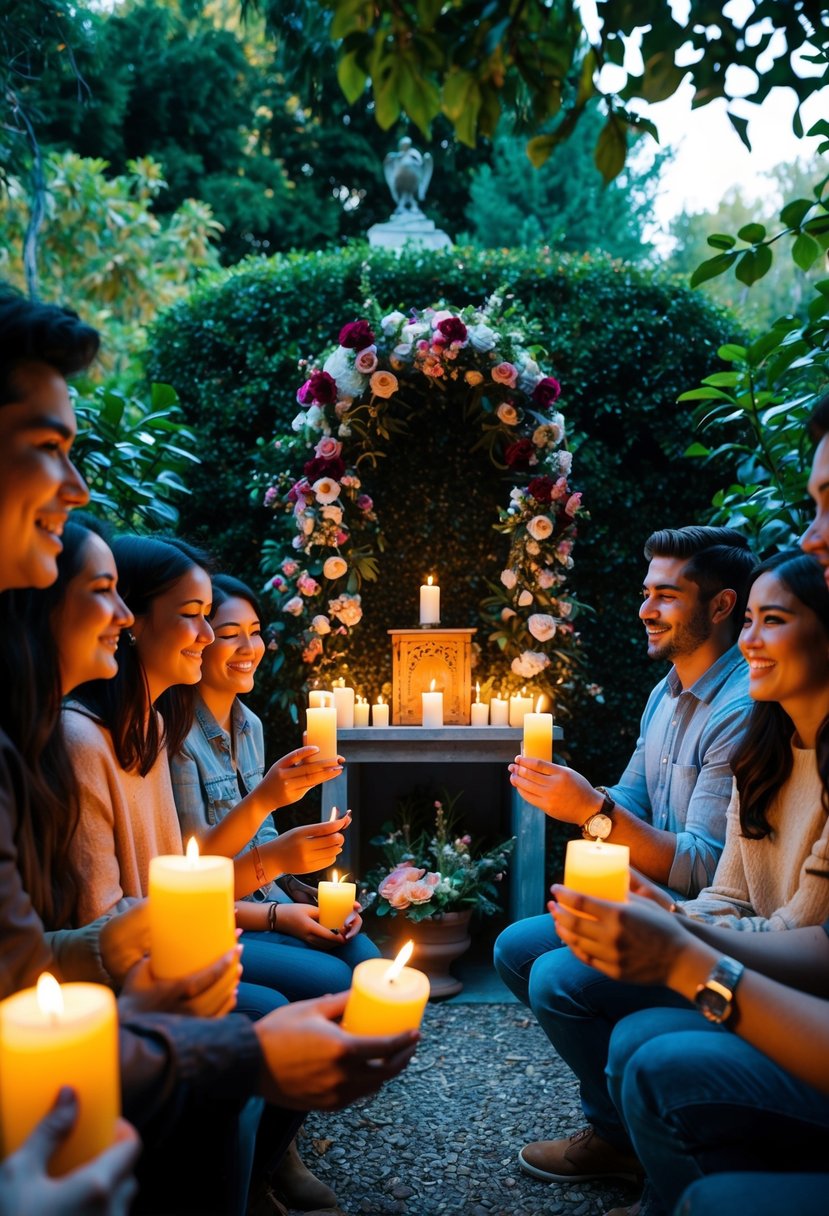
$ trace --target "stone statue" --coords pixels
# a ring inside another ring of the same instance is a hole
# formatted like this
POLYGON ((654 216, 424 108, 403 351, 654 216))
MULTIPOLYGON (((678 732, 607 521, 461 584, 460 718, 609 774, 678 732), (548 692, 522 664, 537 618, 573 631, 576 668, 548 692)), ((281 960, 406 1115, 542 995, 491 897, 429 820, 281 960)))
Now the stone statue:
POLYGON ((419 216, 423 214, 417 202, 424 200, 433 172, 433 159, 430 153, 422 154, 414 147, 410 138, 404 136, 399 142, 399 150, 388 154, 384 159, 384 174, 396 206, 394 216, 402 216, 406 215, 419 216))

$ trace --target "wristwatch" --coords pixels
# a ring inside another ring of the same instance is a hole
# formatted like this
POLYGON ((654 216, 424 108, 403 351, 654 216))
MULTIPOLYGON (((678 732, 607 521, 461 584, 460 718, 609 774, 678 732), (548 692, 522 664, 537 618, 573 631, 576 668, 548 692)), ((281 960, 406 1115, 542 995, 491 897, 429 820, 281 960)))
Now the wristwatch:
POLYGON ((592 814, 581 826, 582 837, 589 840, 606 840, 610 835, 612 828, 612 817, 616 804, 604 787, 599 786, 595 789, 605 797, 600 810, 592 814))
POLYGON ((694 999, 695 1004, 706 1019, 718 1024, 725 1022, 732 1013, 734 993, 744 971, 744 964, 724 955, 715 965, 705 983, 697 988, 694 999))

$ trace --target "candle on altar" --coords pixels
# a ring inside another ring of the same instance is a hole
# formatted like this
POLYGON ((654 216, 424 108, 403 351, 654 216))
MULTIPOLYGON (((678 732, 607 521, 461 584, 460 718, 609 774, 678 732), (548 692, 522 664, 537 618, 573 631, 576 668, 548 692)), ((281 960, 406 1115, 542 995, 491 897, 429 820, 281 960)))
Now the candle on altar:
POLYGON ((358 695, 354 708, 354 727, 367 727, 369 724, 369 719, 370 707, 367 700, 362 696, 358 695))
POLYGON ((564 885, 580 893, 617 902, 627 902, 629 888, 629 847, 625 845, 616 845, 600 841, 572 840, 567 843, 565 864, 564 885))
POLYGON ((151 968, 157 979, 175 979, 187 976, 209 965, 236 946, 233 859, 217 856, 200 856, 197 842, 194 837, 189 840, 185 856, 171 855, 151 858, 149 868, 149 915, 151 968))
POLYGON ((78 1121, 70 1134, 53 1155, 48 1169, 57 1176, 86 1163, 113 1144, 120 1107, 117 1006, 113 992, 102 985, 81 982, 61 985, 47 972, 41 975, 36 988, 24 989, 0 1003, 0 1159, 16 1151, 51 1108, 61 1086, 71 1086, 78 1098, 78 1121))
POLYGON ((313 758, 319 761, 332 761, 337 759, 337 709, 332 705, 306 709, 306 745, 316 745, 319 749, 319 754, 313 758))
POLYGON ((353 688, 346 686, 344 678, 333 681, 333 701, 337 714, 337 727, 344 729, 353 728, 354 724, 355 692, 353 688))
POLYGON ((429 575, 426 584, 422 584, 420 588, 420 625, 435 625, 440 623, 440 586, 433 583, 433 577, 429 575))
POLYGON ((334 697, 332 692, 327 690, 313 689, 309 692, 308 706, 314 708, 331 707, 334 703, 334 697))
POLYGON ((509 726, 509 702, 504 698, 493 696, 490 702, 490 724, 494 726, 509 726))
POLYGON ((353 912, 356 899, 356 884, 338 877, 337 871, 333 869, 331 881, 319 881, 318 889, 319 924, 325 928, 339 932, 343 929, 345 921, 353 912))
POLYGON ((545 698, 539 697, 535 712, 526 713, 523 720, 523 739, 522 754, 526 757, 552 761, 553 745, 553 714, 540 711, 545 698))
POLYGON ((476 683, 476 699, 471 708, 471 725, 476 726, 488 725, 489 719, 489 707, 486 703, 482 703, 480 699, 480 682, 476 683))
POLYGON ((531 697, 526 696, 526 690, 522 689, 520 694, 514 694, 510 696, 509 709, 509 725, 512 727, 518 727, 523 726, 524 716, 533 710, 533 701, 531 697))
POLYGON ((382 694, 378 696, 378 702, 372 705, 372 725, 376 727, 389 727, 389 705, 383 702, 382 694))
POLYGON ((430 991, 428 978, 418 970, 405 966, 413 951, 413 943, 408 941, 392 964, 386 959, 369 959, 357 965, 353 972, 352 984, 342 1022, 343 1029, 354 1035, 394 1035, 407 1030, 419 1028, 430 991))
POLYGON ((435 691, 435 680, 433 679, 430 686, 430 690, 422 692, 422 726, 429 728, 438 728, 443 726, 443 691, 435 691))

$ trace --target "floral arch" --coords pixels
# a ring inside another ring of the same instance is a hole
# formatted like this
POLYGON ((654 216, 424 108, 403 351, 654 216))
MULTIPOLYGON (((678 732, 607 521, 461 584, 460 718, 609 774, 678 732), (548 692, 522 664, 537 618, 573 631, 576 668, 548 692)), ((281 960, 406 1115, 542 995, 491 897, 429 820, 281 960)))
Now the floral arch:
MULTIPOLYGON (((566 446, 564 418, 558 408, 560 384, 538 366, 541 353, 513 310, 503 310, 503 297, 495 295, 481 309, 441 307, 384 313, 370 301, 365 316, 342 327, 337 347, 318 361, 300 366, 304 376, 291 433, 278 435, 270 452, 265 505, 273 511, 276 536, 262 545, 266 590, 276 603, 275 635, 282 703, 296 714, 296 701, 308 687, 348 673, 352 636, 363 618, 365 590, 380 577, 386 544, 373 490, 383 475, 383 459, 394 445, 405 444, 426 405, 439 401, 441 410, 462 411, 469 452, 482 451, 510 485, 491 525, 509 539, 504 562, 493 570, 478 608, 486 642, 475 646, 475 673, 484 697, 492 688, 506 692, 526 686, 531 695, 546 694, 565 712, 578 667, 578 638, 573 624, 580 607, 567 586, 582 496, 570 486, 572 455, 566 446)), ((413 599, 410 619, 385 622, 399 628, 414 623, 417 606, 413 599)), ((431 572, 426 546, 419 581, 431 572)))

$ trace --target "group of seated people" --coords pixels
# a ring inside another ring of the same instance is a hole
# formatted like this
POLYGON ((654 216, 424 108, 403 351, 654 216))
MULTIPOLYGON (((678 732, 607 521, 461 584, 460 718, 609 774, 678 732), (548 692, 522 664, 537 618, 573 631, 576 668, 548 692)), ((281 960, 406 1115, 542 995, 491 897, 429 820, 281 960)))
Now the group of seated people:
MULTIPOLYGON (((42 971, 107 984, 118 992, 124 1120, 114 1147, 63 1179, 49 1176, 48 1159, 77 1117, 75 1098, 66 1090, 29 1140, 0 1166, 0 1215, 106 1212, 257 1214, 332 1208, 337 1196, 302 1164, 294 1141, 305 1111, 345 1105, 400 1073, 416 1050, 417 1034, 355 1038, 338 1025, 354 965, 379 953, 362 931, 359 904, 340 935, 320 927, 311 892, 298 877, 328 868, 342 847, 349 816, 277 833, 271 815, 342 770, 303 746, 266 769, 262 723, 243 703, 264 653, 261 609, 248 586, 213 569, 208 554, 178 539, 112 533, 83 511, 89 492, 69 457, 76 425, 66 380, 96 357, 99 336, 69 311, 8 296, 0 301, 0 960, 0 999, 32 984, 42 971), (180 853, 191 835, 204 851, 234 858, 239 946, 210 967, 179 982, 155 978, 148 955, 147 883, 151 857, 180 853)), ((495 967, 578 1077, 586 1125, 566 1137, 524 1145, 518 1163, 528 1176, 549 1184, 620 1178, 645 1188, 628 1212, 823 1211, 829 1095, 829 587, 829 397, 815 410, 812 491, 819 511, 801 546, 758 564, 741 534, 730 529, 693 527, 655 532, 648 541, 642 617, 651 657, 671 664, 647 703, 635 755, 616 786, 596 788, 570 767, 518 757, 510 767, 513 786, 549 816, 631 849, 633 896, 618 905, 554 887, 548 913, 509 926, 495 944, 495 967)))

